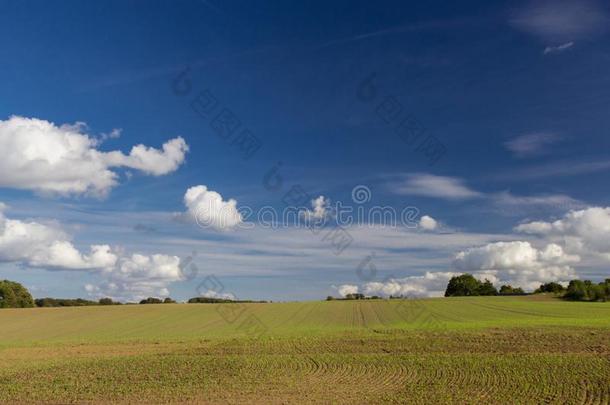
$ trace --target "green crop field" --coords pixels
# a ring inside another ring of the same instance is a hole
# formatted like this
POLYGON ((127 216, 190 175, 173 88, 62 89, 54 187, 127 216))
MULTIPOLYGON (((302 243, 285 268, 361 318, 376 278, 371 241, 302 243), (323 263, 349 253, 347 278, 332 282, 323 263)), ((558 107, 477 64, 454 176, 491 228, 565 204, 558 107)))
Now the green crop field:
POLYGON ((475 403, 571 403, 602 404, 610 401, 610 303, 567 302, 549 297, 512 297, 449 298, 418 300, 383 300, 256 304, 173 304, 0 310, 0 402, 105 403, 109 402, 294 403, 475 403))

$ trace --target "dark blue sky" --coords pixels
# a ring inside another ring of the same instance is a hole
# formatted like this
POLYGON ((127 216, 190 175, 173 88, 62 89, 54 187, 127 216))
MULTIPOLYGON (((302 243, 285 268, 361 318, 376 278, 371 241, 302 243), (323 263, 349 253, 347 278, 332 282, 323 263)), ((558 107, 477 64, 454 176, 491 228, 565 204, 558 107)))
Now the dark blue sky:
MULTIPOLYGON (((28 189, 0 188, 0 199, 13 208, 6 216, 53 219, 76 226, 91 221, 103 229, 105 219, 88 217, 97 212, 110 212, 117 216, 184 211, 183 196, 187 188, 202 184, 241 205, 282 207, 282 195, 297 183, 314 195, 347 202, 355 185, 366 185, 372 192, 371 203, 401 208, 410 205, 439 221, 452 234, 494 235, 480 241, 501 240, 523 221, 560 218, 568 209, 608 205, 607 174, 610 169, 609 147, 610 55, 607 5, 592 1, 525 2, 479 1, 379 2, 351 1, 265 2, 195 1, 1 1, 0 44, 4 56, 0 65, 0 120, 14 115, 42 119, 58 124, 85 122, 92 137, 121 128, 121 138, 109 139, 99 146, 100 151, 120 150, 127 153, 136 143, 158 148, 169 139, 182 135, 190 148, 185 164, 171 174, 155 177, 118 170, 121 182, 103 199, 80 196, 43 196, 28 189), (202 118, 190 104, 205 89, 240 122, 239 131, 248 129, 263 146, 248 160, 234 144, 219 137, 210 124, 214 117, 202 118), (399 136, 397 128, 407 117, 425 137, 432 136, 444 152, 437 162, 399 136), (271 192, 263 186, 264 175, 280 161, 283 189, 271 192), (191 86, 185 95, 175 94, 176 77, 187 68, 191 86), (361 97, 362 82, 373 77, 374 96, 361 97)), ((330 285, 354 282, 353 260, 340 272, 321 255, 316 269, 310 264, 294 262, 266 273, 261 265, 248 274, 226 272, 238 295, 256 298, 314 298, 332 293, 330 285)), ((203 251, 206 241, 227 237, 155 222, 144 217, 118 224, 103 243, 120 244, 153 254, 150 240, 189 238, 203 251), (156 230, 147 236, 130 230, 139 222, 156 230)), ((408 253, 386 270, 396 276, 418 275, 429 269, 450 271, 452 258, 448 247, 433 265, 410 265, 408 253)), ((34 270, 21 278, 34 286, 52 282, 62 273, 34 270)), ((81 280, 51 290, 51 294, 82 295, 81 280)), ((98 230, 74 231, 77 246, 93 243, 98 230)), ((177 282, 173 295, 188 297, 190 285, 177 282)), ((162 253, 181 256, 188 248, 171 246, 162 253)), ((6 264, 6 277, 15 276, 15 264, 6 264)))

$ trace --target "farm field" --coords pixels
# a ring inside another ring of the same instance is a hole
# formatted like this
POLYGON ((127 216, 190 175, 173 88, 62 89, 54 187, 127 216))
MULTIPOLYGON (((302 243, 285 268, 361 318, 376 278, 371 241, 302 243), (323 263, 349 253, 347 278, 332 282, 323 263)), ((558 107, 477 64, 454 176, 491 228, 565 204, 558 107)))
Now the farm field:
POLYGON ((564 403, 601 404, 610 402, 610 303, 566 302, 552 298, 532 297, 491 297, 377 301, 344 301, 260 304, 179 304, 19 309, 0 310, 0 402, 104 403, 167 402, 233 403, 509 403, 564 403))

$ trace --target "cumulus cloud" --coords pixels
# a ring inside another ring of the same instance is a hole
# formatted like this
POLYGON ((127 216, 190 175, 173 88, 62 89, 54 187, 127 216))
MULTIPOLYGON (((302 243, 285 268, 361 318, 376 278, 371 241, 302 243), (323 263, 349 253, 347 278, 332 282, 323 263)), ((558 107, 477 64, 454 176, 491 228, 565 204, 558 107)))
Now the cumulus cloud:
POLYGON ((529 133, 518 136, 508 141, 504 144, 507 149, 513 153, 516 157, 523 158, 536 156, 548 153, 550 145, 558 142, 563 138, 556 134, 548 132, 538 132, 536 133, 529 133))
POLYGON ((571 41, 581 38, 590 37, 602 33, 607 30, 609 20, 607 7, 599 0, 537 0, 516 11, 510 21, 511 25, 517 29, 533 35, 544 41, 550 42, 571 41))
POLYGON ((347 296, 349 294, 354 294, 358 293, 359 289, 357 285, 356 285, 345 284, 338 287, 337 288, 339 294, 343 297, 347 296))
POLYGON ((420 276, 411 276, 364 283, 360 286, 352 285, 346 285, 340 286, 350 291, 361 291, 366 295, 415 297, 436 296, 442 296, 450 278, 463 273, 471 273, 477 278, 482 280, 487 279, 496 285, 509 284, 522 287, 527 290, 533 290, 543 283, 553 281, 565 282, 577 277, 572 265, 580 260, 580 256, 567 254, 560 245, 551 243, 540 249, 535 248, 529 242, 521 241, 511 241, 507 242, 497 242, 467 249, 456 254, 453 263, 454 271, 445 272, 439 271, 433 272, 429 271, 420 276))
POLYGON ((165 297, 169 295, 167 286, 173 282, 183 280, 179 257, 159 254, 147 255, 133 254, 120 258, 115 266, 103 268, 100 273, 104 281, 95 287, 94 291, 88 291, 97 297, 107 296, 121 300, 139 300, 150 296, 159 297, 165 297))
POLYGON ((568 250, 577 254, 594 254, 610 261, 610 207, 591 207, 583 210, 574 210, 567 213, 560 219, 552 222, 536 221, 522 224, 515 227, 515 231, 530 234, 535 234, 545 236, 553 240, 560 241, 565 245, 568 250))
POLYGON ((407 195, 414 195, 430 197, 434 197, 454 200, 465 199, 480 197, 482 194, 467 187, 462 179, 451 177, 440 176, 423 173, 407 175, 403 182, 395 183, 391 186, 396 194, 407 195))
POLYGON ((41 119, 12 116, 8 120, 0 121, 0 187, 6 187, 30 190, 43 193, 66 195, 87 195, 104 196, 117 184, 118 174, 112 168, 131 168, 150 175, 159 176, 175 171, 184 161, 188 146, 182 137, 167 141, 160 150, 143 145, 134 146, 128 156, 120 151, 103 152, 97 149, 101 141, 85 133, 86 126, 82 123, 58 125, 41 119))
POLYGON ((208 298, 226 299, 229 300, 236 300, 236 298, 234 294, 230 293, 225 293, 212 290, 208 290, 200 294, 200 296, 208 298))
POLYGON ((411 276, 403 278, 392 278, 388 280, 380 282, 373 282, 365 283, 362 287, 364 294, 369 296, 376 295, 388 297, 389 296, 418 297, 435 296, 439 296, 443 294, 448 281, 451 277, 457 274, 452 272, 427 272, 422 276, 411 276))
POLYGON ((578 262, 581 257, 566 253, 560 245, 553 243, 547 245, 541 249, 536 248, 526 241, 512 241, 491 243, 483 246, 471 248, 460 252, 454 258, 453 265, 458 271, 474 273, 489 279, 493 282, 504 283, 521 286, 526 289, 533 289, 543 282, 556 281, 566 281, 577 276, 570 264, 578 262))
POLYGON ((330 213, 330 201, 322 195, 311 201, 312 210, 301 211, 301 213, 305 219, 314 220, 318 220, 325 219, 330 213))
POLYGON ((15 262, 27 267, 61 270, 86 271, 101 277, 103 281, 99 286, 88 285, 87 291, 94 295, 105 296, 123 300, 140 299, 152 295, 166 295, 168 284, 182 279, 179 257, 156 254, 150 256, 139 254, 125 255, 107 245, 91 245, 87 254, 81 253, 60 228, 36 222, 8 219, 0 210, 0 262, 15 262))
POLYGON ((200 226, 204 228, 212 228, 218 230, 226 230, 234 228, 243 222, 243 218, 236 206, 237 204, 236 200, 232 199, 224 201, 222 196, 217 192, 210 190, 205 185, 200 185, 189 188, 184 195, 184 202, 188 212, 179 215, 179 218, 195 222, 200 226))
POLYGON ((419 225, 420 229, 427 231, 431 231, 437 229, 438 225, 438 222, 433 218, 427 215, 425 215, 420 218, 419 225))

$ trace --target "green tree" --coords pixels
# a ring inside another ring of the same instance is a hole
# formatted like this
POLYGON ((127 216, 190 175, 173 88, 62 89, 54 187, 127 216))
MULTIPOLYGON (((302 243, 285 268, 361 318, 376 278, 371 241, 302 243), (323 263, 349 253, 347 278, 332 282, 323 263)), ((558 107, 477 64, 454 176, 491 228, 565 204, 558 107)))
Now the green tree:
POLYGON ((163 301, 161 299, 153 297, 149 297, 140 301, 140 304, 161 304, 163 301))
POLYGON ((588 295, 587 286, 587 282, 580 280, 571 280, 566 291, 565 298, 573 300, 585 300, 589 299, 588 295))
POLYGON ((498 292, 494 285, 487 279, 482 283, 480 283, 480 285, 478 289, 478 295, 485 296, 493 296, 498 295, 498 292))
POLYGON ((452 277, 449 282, 446 289, 445 295, 446 297, 455 296, 474 296, 479 295, 479 289, 482 283, 470 274, 463 274, 461 275, 452 277))
POLYGON ((548 283, 542 284, 539 288, 534 291, 534 293, 547 293, 560 294, 565 292, 566 290, 562 285, 556 282, 550 282, 548 283))
POLYGON ((515 288, 510 285, 502 285, 499 291, 499 295, 524 295, 525 293, 523 289, 519 287, 515 288))
POLYGON ((2 280, 0 283, 0 308, 29 308, 34 307, 34 301, 30 293, 24 286, 19 283, 6 280, 2 280))
POLYGON ((115 304, 111 298, 101 298, 99 301, 99 305, 113 305, 115 304))

